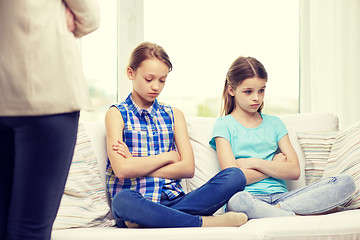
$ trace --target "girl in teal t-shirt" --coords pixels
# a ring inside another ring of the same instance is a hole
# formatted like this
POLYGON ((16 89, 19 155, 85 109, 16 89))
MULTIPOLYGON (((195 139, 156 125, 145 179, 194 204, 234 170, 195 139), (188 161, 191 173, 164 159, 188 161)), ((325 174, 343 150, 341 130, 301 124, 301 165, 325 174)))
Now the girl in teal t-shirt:
POLYGON ((232 64, 227 74, 223 95, 224 102, 222 112, 225 116, 218 119, 214 126, 212 138, 209 143, 217 152, 218 159, 221 169, 232 167, 239 167, 246 176, 247 184, 245 190, 237 193, 229 200, 227 207, 228 211, 244 212, 250 218, 256 218, 317 214, 336 210, 338 206, 346 202, 355 191, 355 184, 353 178, 347 175, 342 175, 325 179, 303 188, 288 192, 285 180, 291 179, 296 180, 300 175, 300 169, 297 155, 290 142, 287 130, 280 118, 261 113, 264 103, 265 90, 267 81, 267 73, 264 67, 257 59, 250 57, 239 57, 232 64))

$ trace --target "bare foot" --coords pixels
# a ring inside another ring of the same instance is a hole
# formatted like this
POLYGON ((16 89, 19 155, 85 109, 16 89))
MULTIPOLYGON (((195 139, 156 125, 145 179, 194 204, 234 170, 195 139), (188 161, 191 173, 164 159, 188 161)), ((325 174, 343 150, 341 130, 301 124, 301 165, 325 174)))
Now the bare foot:
POLYGON ((202 227, 238 227, 246 223, 248 219, 247 215, 243 213, 235 212, 228 212, 222 215, 202 217, 203 221, 203 223, 202 227))
POLYGON ((129 228, 141 228, 141 226, 139 224, 130 222, 129 221, 125 221, 126 226, 129 228))

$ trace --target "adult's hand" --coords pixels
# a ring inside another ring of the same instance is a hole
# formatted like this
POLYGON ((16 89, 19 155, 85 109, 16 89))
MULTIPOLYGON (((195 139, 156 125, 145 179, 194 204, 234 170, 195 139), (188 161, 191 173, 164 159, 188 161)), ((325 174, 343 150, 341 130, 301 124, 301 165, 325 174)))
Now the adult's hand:
POLYGON ((67 8, 66 7, 66 11, 65 14, 67 27, 70 32, 74 32, 75 30, 75 17, 71 10, 67 8))

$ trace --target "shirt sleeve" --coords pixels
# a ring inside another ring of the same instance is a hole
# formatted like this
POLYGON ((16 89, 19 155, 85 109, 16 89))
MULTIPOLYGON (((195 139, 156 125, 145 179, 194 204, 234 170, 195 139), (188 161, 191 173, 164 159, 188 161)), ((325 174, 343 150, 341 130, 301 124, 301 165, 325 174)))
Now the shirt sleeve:
POLYGON ((209 143, 212 148, 216 150, 216 146, 215 139, 216 137, 220 137, 224 138, 230 142, 230 132, 227 126, 226 122, 224 118, 220 118, 215 122, 212 133, 212 137, 209 143))
POLYGON ((277 121, 276 126, 278 139, 277 140, 278 143, 285 135, 289 134, 288 133, 287 129, 286 127, 282 120, 280 118, 276 117, 277 121))

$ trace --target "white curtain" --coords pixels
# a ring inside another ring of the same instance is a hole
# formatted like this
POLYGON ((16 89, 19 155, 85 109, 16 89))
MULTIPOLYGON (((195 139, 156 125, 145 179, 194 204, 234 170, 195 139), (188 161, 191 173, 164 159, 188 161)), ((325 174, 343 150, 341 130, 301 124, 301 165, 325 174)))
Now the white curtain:
POLYGON ((360 121, 360 0, 300 0, 300 112, 331 112, 337 114, 340 121, 340 129, 351 124, 356 121, 360 121))

